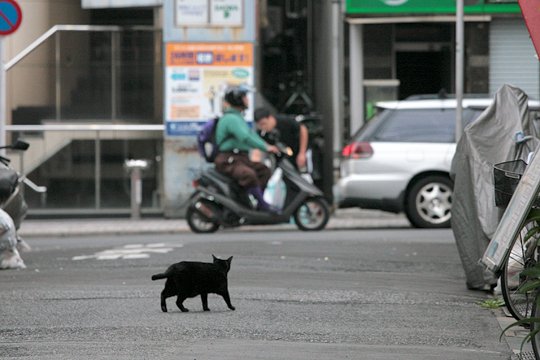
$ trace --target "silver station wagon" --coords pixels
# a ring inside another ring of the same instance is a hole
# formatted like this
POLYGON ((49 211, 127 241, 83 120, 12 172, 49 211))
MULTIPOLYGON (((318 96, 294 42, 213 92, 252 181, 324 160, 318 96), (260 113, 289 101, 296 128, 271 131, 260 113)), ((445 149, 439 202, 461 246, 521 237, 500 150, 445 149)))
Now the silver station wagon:
MULTIPOLYGON (((376 104, 377 110, 376 115, 357 132, 343 149, 340 167, 340 178, 335 187, 337 205, 342 208, 357 207, 387 211, 396 213, 404 212, 413 226, 423 228, 450 227, 453 185, 449 175, 452 159, 456 149, 455 134, 456 100, 415 97, 400 101, 380 102, 376 104)), ((476 119, 493 101, 487 98, 465 98, 463 102, 463 126, 476 119)))

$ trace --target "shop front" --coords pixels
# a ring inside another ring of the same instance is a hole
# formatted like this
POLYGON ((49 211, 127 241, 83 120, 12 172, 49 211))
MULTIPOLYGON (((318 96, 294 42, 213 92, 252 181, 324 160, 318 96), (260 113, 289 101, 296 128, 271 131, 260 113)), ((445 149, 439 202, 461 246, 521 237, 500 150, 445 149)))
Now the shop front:
MULTIPOLYGON (((348 126, 352 133, 370 116, 373 103, 377 101, 404 99, 412 95, 448 93, 455 93, 455 42, 456 0, 348 0, 346 4, 346 20, 349 31, 349 91, 351 102, 351 120, 348 126)), ((520 87, 533 98, 539 98, 539 67, 517 1, 474 0, 465 2, 465 47, 464 92, 468 94, 493 95, 502 84, 507 83, 520 87)))

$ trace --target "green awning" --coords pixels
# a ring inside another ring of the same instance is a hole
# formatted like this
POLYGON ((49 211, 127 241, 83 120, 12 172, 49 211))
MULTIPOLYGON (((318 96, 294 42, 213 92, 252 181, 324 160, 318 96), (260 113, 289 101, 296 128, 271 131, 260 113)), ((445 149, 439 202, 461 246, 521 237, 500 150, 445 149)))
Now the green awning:
MULTIPOLYGON (((419 14, 454 14, 456 11, 456 0, 346 0, 346 13, 349 15, 401 15, 406 14, 410 15, 419 14)), ((466 14, 486 14, 509 13, 519 13, 520 9, 517 0, 465 0, 466 4, 472 3, 473 5, 465 5, 464 10, 466 14)))

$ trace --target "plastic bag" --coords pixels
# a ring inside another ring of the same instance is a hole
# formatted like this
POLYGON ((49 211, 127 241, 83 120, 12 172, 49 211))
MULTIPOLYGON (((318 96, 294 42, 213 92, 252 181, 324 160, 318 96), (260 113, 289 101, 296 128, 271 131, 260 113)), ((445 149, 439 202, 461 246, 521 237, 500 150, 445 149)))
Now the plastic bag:
POLYGON ((286 194, 286 189, 285 184, 282 179, 282 171, 279 167, 274 172, 268 182, 264 192, 264 200, 271 205, 281 209, 284 205, 286 194))

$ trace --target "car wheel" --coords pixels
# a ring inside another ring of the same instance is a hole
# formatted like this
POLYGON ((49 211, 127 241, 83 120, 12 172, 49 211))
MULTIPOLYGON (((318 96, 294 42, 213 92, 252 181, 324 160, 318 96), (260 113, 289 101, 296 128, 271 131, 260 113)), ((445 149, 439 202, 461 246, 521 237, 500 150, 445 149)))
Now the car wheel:
POLYGON ((405 206, 407 216, 412 225, 419 228, 442 228, 450 226, 453 188, 452 181, 447 177, 440 175, 432 175, 420 179, 413 184, 408 193, 405 206))

